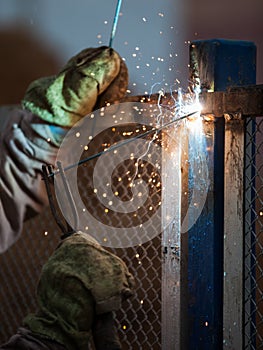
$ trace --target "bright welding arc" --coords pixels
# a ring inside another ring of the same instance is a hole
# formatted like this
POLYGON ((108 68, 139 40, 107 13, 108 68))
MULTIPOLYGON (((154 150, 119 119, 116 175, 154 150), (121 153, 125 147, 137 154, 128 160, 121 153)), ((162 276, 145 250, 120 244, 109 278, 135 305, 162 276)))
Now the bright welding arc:
POLYGON ((118 2, 116 8, 115 14, 113 22, 111 34, 109 43, 109 47, 112 47, 113 40, 115 36, 117 25, 119 17, 120 11, 122 0, 118 0, 118 2))

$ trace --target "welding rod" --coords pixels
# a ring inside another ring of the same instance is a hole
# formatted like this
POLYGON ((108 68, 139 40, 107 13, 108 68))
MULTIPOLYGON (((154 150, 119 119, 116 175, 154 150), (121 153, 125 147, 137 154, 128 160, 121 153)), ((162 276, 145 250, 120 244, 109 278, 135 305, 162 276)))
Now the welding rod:
MULTIPOLYGON (((174 124, 175 123, 190 117, 200 112, 196 111, 195 111, 188 114, 182 116, 169 122, 168 122, 157 128, 154 128, 127 140, 124 141, 112 146, 109 148, 100 152, 94 154, 86 158, 85 158, 78 162, 67 166, 65 166, 64 171, 66 171, 83 164, 89 161, 99 157, 102 155, 115 150, 123 146, 140 138, 142 138, 150 134, 154 133, 158 133, 165 128, 170 126, 174 124)), ((57 170, 52 173, 49 174, 49 176, 53 176, 57 174, 59 174, 59 170, 57 170)))
POLYGON ((120 12, 120 11, 122 0, 118 0, 117 6, 116 7, 115 16, 113 22, 111 34, 110 38, 109 47, 112 47, 112 43, 115 36, 118 20, 120 12))

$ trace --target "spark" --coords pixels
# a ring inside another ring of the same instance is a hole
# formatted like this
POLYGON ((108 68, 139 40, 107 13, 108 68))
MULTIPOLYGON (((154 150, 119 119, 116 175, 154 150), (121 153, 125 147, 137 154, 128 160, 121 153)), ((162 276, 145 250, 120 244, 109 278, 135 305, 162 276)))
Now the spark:
MULTIPOLYGON (((99 157, 103 154, 114 151, 120 147, 124 146, 124 145, 137 140, 138 139, 152 134, 155 135, 165 128, 167 128, 176 123, 182 120, 187 119, 195 115, 200 111, 198 110, 193 110, 193 108, 192 107, 192 111, 187 114, 182 115, 184 114, 178 115, 177 113, 177 118, 174 118, 170 121, 162 125, 157 127, 158 128, 154 127, 152 129, 145 131, 147 127, 143 126, 142 130, 146 132, 139 134, 132 138, 127 139, 126 141, 119 144, 114 145, 106 150, 107 151, 102 151, 94 154, 88 157, 83 159, 76 163, 67 166, 62 170, 66 171, 73 168, 81 165, 93 159, 95 159, 99 157)), ((60 173, 59 169, 55 170, 57 171, 52 172, 47 176, 51 177, 54 176, 60 173)), ((120 179, 119 177, 118 181, 122 181, 121 177, 120 179)), ((89 139, 92 139, 92 136, 89 136, 89 139)), ((141 164, 141 168, 145 165, 141 164)), ((147 150, 146 155, 148 152, 147 150)), ((151 140, 149 143, 150 144, 151 140)))

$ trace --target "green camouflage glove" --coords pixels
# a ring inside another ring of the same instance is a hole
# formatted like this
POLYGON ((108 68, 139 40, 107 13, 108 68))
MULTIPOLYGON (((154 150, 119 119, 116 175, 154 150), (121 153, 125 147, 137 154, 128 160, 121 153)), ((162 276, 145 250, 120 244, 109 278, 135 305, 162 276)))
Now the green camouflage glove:
POLYGON ((105 46, 97 48, 89 48, 82 51, 71 59, 59 73, 55 76, 43 78, 37 80, 30 84, 22 102, 23 107, 48 122, 57 125, 70 127, 83 117, 98 107, 120 100, 125 95, 128 83, 128 72, 124 62, 117 52, 105 46))

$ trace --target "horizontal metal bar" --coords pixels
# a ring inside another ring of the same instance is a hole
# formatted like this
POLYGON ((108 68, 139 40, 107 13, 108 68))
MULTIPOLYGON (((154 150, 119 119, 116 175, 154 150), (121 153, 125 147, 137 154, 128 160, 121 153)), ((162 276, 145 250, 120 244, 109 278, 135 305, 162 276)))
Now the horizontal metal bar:
MULTIPOLYGON (((245 117, 248 116, 263 116, 263 85, 251 85, 253 86, 235 87, 230 87, 227 91, 207 92, 202 92, 199 97, 202 108, 202 115, 206 115, 210 114, 216 117, 221 117, 225 114, 240 114, 245 117)), ((120 102, 132 102, 159 103, 165 107, 171 108, 175 107, 175 102, 177 99, 177 92, 173 92, 171 93, 167 93, 160 98, 159 94, 154 94, 150 96, 145 95, 135 96, 128 96, 120 102)), ((187 101, 191 100, 191 95, 193 102, 195 99, 195 94, 191 93, 187 93, 183 95, 183 101, 187 101)))
POLYGON ((238 113, 243 115, 241 116, 258 116, 263 115, 263 84, 258 86, 229 88, 226 92, 209 92, 200 94, 200 101, 202 105, 202 114, 212 114, 217 117, 223 116, 225 114, 232 114, 238 113))

